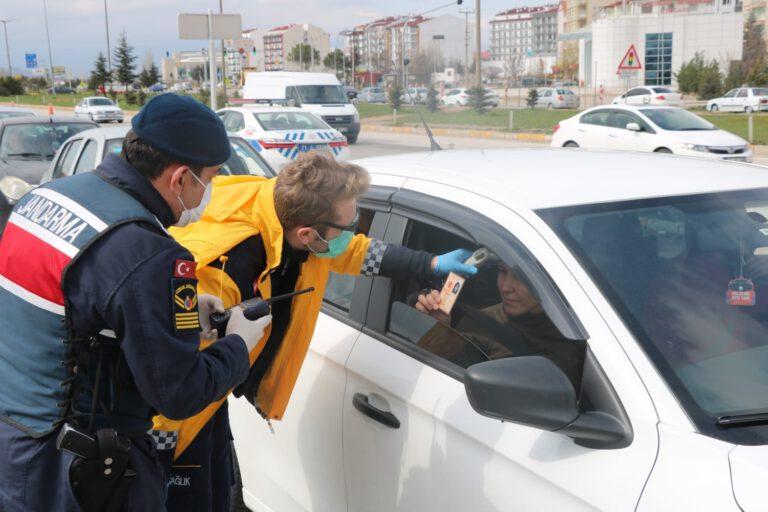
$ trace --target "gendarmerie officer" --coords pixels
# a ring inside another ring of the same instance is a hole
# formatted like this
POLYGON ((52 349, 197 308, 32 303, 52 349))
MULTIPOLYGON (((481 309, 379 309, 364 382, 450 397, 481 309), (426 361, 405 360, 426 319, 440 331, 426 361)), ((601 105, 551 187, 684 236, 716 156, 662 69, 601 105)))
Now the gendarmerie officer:
POLYGON ((210 336, 209 314, 223 309, 220 300, 209 295, 197 295, 194 257, 166 233, 167 226, 186 224, 198 217, 210 196, 210 181, 230 153, 230 143, 220 119, 209 109, 191 98, 166 93, 151 100, 134 118, 120 155, 110 155, 92 172, 56 181, 33 190, 14 207, 0 245, 0 462, 0 511, 136 510, 149 511, 164 510, 166 484, 164 471, 157 459, 156 442, 147 433, 157 412, 176 419, 192 416, 245 379, 249 370, 248 353, 262 336, 270 317, 250 323, 237 309, 218 342, 199 352, 200 334, 210 336))

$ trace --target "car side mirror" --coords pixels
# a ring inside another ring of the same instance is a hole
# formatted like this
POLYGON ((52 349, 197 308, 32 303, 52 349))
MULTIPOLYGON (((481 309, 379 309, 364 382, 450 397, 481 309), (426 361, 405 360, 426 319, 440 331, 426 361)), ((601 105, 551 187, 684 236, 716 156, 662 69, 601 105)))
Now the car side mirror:
POLYGON ((622 420, 615 414, 607 410, 580 411, 576 392, 566 374, 550 360, 541 356, 522 356, 482 362, 467 368, 464 375, 464 385, 470 404, 476 412, 487 417, 524 425, 566 435, 582 446, 600 449, 613 449, 629 446, 632 438, 622 420))
POLYGON ((551 431, 559 430, 574 421, 578 416, 577 400, 575 390, 565 374, 549 359, 539 356, 523 356, 496 360, 480 363, 469 367, 465 372, 465 387, 470 404, 479 413, 486 416, 551 431))
POLYGON ((642 130, 642 129, 638 123, 633 122, 626 124, 626 129, 630 131, 639 132, 643 131, 642 130))

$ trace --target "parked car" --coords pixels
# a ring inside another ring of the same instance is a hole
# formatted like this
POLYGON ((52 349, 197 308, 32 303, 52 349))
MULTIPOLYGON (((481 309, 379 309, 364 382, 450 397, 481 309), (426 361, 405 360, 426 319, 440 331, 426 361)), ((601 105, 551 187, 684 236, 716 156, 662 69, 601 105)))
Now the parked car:
POLYGON ((193 88, 191 84, 187 82, 176 82, 171 86, 170 90, 173 92, 185 92, 192 91, 193 88))
POLYGON ((164 84, 160 83, 156 83, 149 87, 150 92, 163 92, 166 90, 166 86, 164 84))
POLYGON ((56 87, 48 88, 47 90, 48 94, 73 94, 76 92, 73 88, 65 86, 54 86, 56 87))
MULTIPOLYGON (((427 283, 375 277, 331 275, 311 344, 282 421, 271 421, 274 434, 249 400, 229 398, 229 410, 245 501, 252 510, 390 512, 394 510, 430 512, 583 511, 756 511, 764 509, 763 489, 768 470, 766 416, 748 413, 765 410, 768 381, 768 310, 723 300, 742 260, 762 248, 768 212, 768 174, 750 165, 662 156, 530 149, 516 150, 448 151, 380 157, 357 162, 371 171, 372 189, 360 203, 361 231, 371 237, 438 254, 457 247, 486 247, 493 256, 466 282, 449 319, 438 320, 413 308, 413 298, 427 283)), ((755 281, 757 296, 768 291, 755 281)))
POLYGON ((353 87, 349 86, 345 86, 344 89, 349 100, 354 102, 357 99, 358 95, 358 91, 353 87))
POLYGON ((707 102, 706 109, 711 112, 723 111, 728 112, 741 112, 750 113, 760 111, 768 111, 768 88, 758 87, 754 88, 748 87, 744 87, 731 90, 722 97, 713 99, 707 102))
POLYGON ((602 149, 665 153, 734 161, 751 162, 753 156, 747 141, 729 132, 719 129, 704 119, 686 110, 674 107, 638 107, 626 105, 614 105, 591 108, 556 125, 551 144, 554 147, 580 147, 590 149, 602 149))
MULTIPOLYGON (((469 98, 468 89, 464 88, 455 88, 446 91, 441 101, 442 105, 447 106, 467 106, 469 103, 469 98)), ((498 107, 500 100, 499 96, 493 91, 489 89, 484 89, 485 93, 485 99, 488 106, 498 107)))
POLYGON ((316 115, 333 128, 345 135, 349 144, 356 143, 360 130, 360 116, 354 105, 349 100, 343 87, 337 77, 330 73, 284 72, 248 72, 246 76, 242 94, 244 99, 251 101, 274 100, 293 101, 295 107, 300 107, 316 115))
MULTIPOLYGON (((90 172, 108 155, 113 153, 117 154, 121 153, 123 141, 130 127, 126 126, 85 130, 67 140, 58 152, 42 178, 41 183, 46 183, 55 179, 85 172, 90 172)), ((229 160, 222 165, 219 174, 226 175, 237 175, 246 174, 268 177, 275 177, 275 172, 263 158, 253 149, 249 143, 240 137, 230 134, 230 141, 232 152, 229 160)))
POLYGON ((364 87, 358 96, 358 100, 361 101, 371 103, 386 103, 387 101, 386 94, 382 88, 378 87, 364 87))
POLYGON ((0 232, 2 232, 11 209, 21 197, 39 183, 55 153, 65 140, 78 132, 99 126, 95 123, 71 117, 57 116, 38 116, 36 117, 16 117, 0 119, 0 232))
POLYGON ((106 122, 115 121, 122 124, 124 117, 124 113, 121 108, 117 105, 109 98, 99 96, 85 97, 75 106, 74 110, 75 116, 82 117, 86 117, 95 122, 106 122))
POLYGON ((580 105, 580 99, 574 92, 568 89, 558 88, 546 88, 538 90, 538 98, 535 107, 551 109, 558 109, 562 108, 567 109, 577 109, 580 105))
POLYGON ((27 108, 7 106, 0 106, 0 119, 12 118, 19 117, 33 117, 38 116, 36 112, 32 110, 27 108))
POLYGON ((344 161, 349 159, 350 153, 347 140, 342 133, 334 129, 313 113, 294 107, 259 105, 225 108, 217 111, 228 132, 239 135, 248 141, 278 173, 286 165, 297 158, 299 154, 311 151, 325 151, 331 153, 337 160, 344 161))
POLYGON ((653 86, 645 86, 643 87, 636 87, 629 90, 625 93, 615 98, 612 103, 615 104, 640 105, 653 105, 676 106, 682 105, 682 96, 675 91, 667 87, 653 86))
POLYGON ((401 102, 413 105, 418 104, 425 104, 427 100, 428 89, 423 87, 412 87, 405 90, 401 96, 401 102))

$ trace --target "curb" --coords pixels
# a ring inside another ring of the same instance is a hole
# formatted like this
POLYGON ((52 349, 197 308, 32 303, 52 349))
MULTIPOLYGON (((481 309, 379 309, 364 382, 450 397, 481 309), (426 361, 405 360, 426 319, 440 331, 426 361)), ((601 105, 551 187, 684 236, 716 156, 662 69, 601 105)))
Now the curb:
MULTIPOLYGON (((454 136, 474 138, 514 140, 533 142, 547 143, 551 141, 551 135, 539 133, 531 133, 521 132, 513 133, 490 130, 481 130, 473 129, 467 130, 430 127, 433 134, 437 136, 454 136)), ((371 132, 395 133, 410 134, 423 134, 423 128, 418 126, 387 126, 369 123, 362 123, 361 130, 371 132)))

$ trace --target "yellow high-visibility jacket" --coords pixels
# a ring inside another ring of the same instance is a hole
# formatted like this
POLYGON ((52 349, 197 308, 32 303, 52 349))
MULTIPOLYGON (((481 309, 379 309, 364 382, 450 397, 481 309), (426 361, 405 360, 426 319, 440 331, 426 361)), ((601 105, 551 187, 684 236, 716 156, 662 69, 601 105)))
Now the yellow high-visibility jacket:
MULTIPOLYGON (((247 239, 260 233, 266 253, 266 267, 259 279, 259 294, 265 299, 271 296, 270 270, 280 266, 284 234, 274 207, 274 189, 276 180, 250 176, 227 176, 215 178, 210 202, 200 220, 184 228, 173 228, 171 232, 175 239, 192 253, 197 263, 198 292, 220 296, 226 308, 242 302, 239 289, 229 276, 219 268, 207 266, 247 239)), ((329 272, 359 275, 371 240, 363 235, 356 235, 345 252, 336 258, 319 258, 311 254, 302 266, 295 290, 314 287, 314 292, 294 297, 291 306, 291 316, 283 342, 261 381, 257 394, 257 404, 269 420, 280 420, 285 411, 309 346, 320 310, 329 272)), ((191 418, 179 421, 159 416, 155 416, 153 430, 178 431, 178 439, 174 459, 178 458, 227 398, 225 396, 191 418)), ((257 359, 272 330, 268 327, 262 340, 250 354, 250 365, 257 359)), ((201 350, 209 345, 211 341, 201 343, 201 350)))

